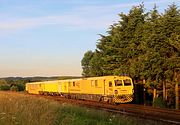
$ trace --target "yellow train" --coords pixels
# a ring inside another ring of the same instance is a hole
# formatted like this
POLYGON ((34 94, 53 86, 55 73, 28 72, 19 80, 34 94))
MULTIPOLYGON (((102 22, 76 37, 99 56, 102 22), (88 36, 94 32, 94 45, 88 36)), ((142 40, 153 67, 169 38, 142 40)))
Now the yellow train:
POLYGON ((134 93, 133 83, 131 78, 127 76, 103 76, 101 77, 97 77, 87 78, 77 79, 61 80, 51 81, 37 82, 27 83, 26 86, 26 91, 29 93, 33 94, 52 95, 60 95, 69 98, 81 99, 86 100, 103 101, 111 103, 124 103, 131 102, 133 99, 133 91, 134 93))

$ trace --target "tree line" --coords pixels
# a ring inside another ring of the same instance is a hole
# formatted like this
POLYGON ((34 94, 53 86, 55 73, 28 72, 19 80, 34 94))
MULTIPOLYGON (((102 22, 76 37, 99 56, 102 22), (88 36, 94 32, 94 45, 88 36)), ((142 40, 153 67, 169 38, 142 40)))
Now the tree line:
MULTIPOLYGON (((120 17, 119 21, 111 25, 105 36, 101 34, 96 47, 95 51, 90 50, 85 53, 81 63, 83 70, 82 76, 86 77, 93 76, 118 75, 126 74, 132 77, 135 83, 143 82, 147 88, 149 87, 154 89, 154 94, 159 86, 163 86, 163 99, 167 99, 168 95, 166 91, 167 83, 171 88, 176 89, 173 91, 176 98, 173 100, 179 101, 178 88, 178 84, 180 80, 180 11, 176 4, 172 3, 163 13, 159 13, 156 4, 153 9, 147 12, 146 12, 143 4, 131 8, 128 14, 120 13, 119 16, 120 17)), ((175 105, 178 107, 178 104, 175 105)))
POLYGON ((3 79, 4 78, 0 79, 0 90, 4 90, 5 91, 9 90, 14 91, 24 91, 25 87, 25 83, 29 81, 25 79, 17 79, 19 80, 5 78, 3 79))

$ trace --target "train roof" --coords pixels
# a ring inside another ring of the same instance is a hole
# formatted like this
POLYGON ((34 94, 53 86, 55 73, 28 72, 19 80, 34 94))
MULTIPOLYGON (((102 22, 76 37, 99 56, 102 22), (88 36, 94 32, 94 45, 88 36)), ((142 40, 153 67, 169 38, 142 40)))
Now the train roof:
POLYGON ((128 76, 117 76, 113 75, 115 76, 111 75, 113 76, 107 76, 95 77, 83 78, 84 79, 105 79, 118 78, 131 78, 128 76))
POLYGON ((59 80, 47 81, 33 82, 25 83, 28 84, 43 84, 41 83, 45 84, 57 82, 61 83, 59 82, 71 82, 81 80, 83 79, 68 79, 66 80, 59 80))
POLYGON ((59 80, 48 81, 34 82, 26 83, 29 84, 42 84, 40 83, 47 84, 45 83, 49 84, 47 83, 60 82, 70 82, 82 80, 92 80, 97 79, 95 80, 102 79, 110 79, 115 78, 113 79, 119 78, 123 79, 130 78, 129 76, 101 76, 99 77, 89 77, 85 78, 73 79, 59 80))

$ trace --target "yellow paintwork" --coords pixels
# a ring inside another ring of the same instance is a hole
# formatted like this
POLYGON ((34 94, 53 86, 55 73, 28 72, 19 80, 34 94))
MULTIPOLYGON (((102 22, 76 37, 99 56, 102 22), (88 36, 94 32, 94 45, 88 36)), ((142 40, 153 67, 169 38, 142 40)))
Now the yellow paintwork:
POLYGON ((69 91, 69 81, 67 80, 61 80, 61 93, 68 93, 69 91))
POLYGON ((49 93, 54 92, 58 92, 58 81, 48 81, 46 82, 42 82, 41 85, 42 87, 42 91, 47 92, 51 92, 49 93))
POLYGON ((28 93, 39 94, 39 92, 58 93, 62 94, 65 93, 72 94, 70 93, 77 94, 96 94, 106 96, 114 96, 129 95, 133 95, 133 85, 132 80, 130 77, 126 76, 105 76, 101 77, 97 77, 87 78, 77 79, 63 80, 49 81, 39 82, 27 83, 26 86, 26 91, 30 92, 28 93), (115 80, 117 80, 121 81, 122 85, 115 85, 115 80), (127 81, 131 83, 127 86, 125 86, 125 80, 129 80, 127 81))
POLYGON ((26 86, 26 91, 29 93, 35 94, 39 94, 40 91, 42 91, 41 84, 41 82, 34 82, 32 83, 27 83, 26 86))

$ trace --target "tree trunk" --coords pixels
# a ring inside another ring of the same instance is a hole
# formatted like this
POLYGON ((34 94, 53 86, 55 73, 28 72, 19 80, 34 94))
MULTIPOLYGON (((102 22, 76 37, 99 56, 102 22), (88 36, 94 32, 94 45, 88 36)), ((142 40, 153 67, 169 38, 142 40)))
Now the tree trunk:
POLYGON ((175 80, 174 78, 175 82, 175 89, 176 103, 176 109, 179 109, 179 95, 178 86, 177 73, 175 71, 175 80))
POLYGON ((161 81, 163 82, 163 99, 167 100, 166 99, 166 84, 165 80, 161 81))
MULTIPOLYGON (((146 90, 145 87, 143 91, 145 91, 142 93, 144 93, 143 97, 144 95, 144 105, 146 105, 146 90)), ((146 83, 145 79, 144 78, 143 81, 144 87, 146 83)))
POLYGON ((153 90, 153 106, 154 108, 154 103, 156 96, 157 91, 155 87, 153 90))
POLYGON ((166 88, 166 95, 165 100, 169 99, 168 98, 168 90, 166 88))

